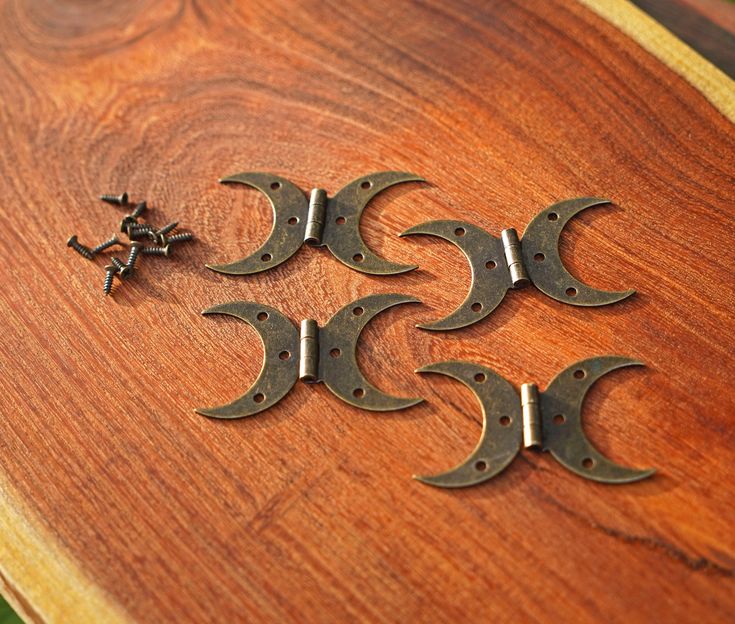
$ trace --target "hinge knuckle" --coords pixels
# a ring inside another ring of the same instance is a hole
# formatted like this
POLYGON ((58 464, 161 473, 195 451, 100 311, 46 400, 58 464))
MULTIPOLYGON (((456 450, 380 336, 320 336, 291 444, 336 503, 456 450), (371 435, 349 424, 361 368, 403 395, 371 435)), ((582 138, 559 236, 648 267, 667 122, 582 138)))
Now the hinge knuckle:
POLYGON ((301 320, 300 333, 299 379, 306 383, 313 383, 318 381, 319 351, 319 344, 318 340, 319 332, 319 328, 317 322, 312 319, 301 320))
POLYGON ((305 231, 304 242, 310 245, 321 245, 326 215, 327 203, 327 194, 325 190, 321 189, 312 189, 310 196, 307 217, 307 222, 305 231))
POLYGON ((501 231, 501 236, 506 262, 508 266, 513 287, 520 288, 527 286, 529 283, 529 278, 524 266, 521 248, 520 240, 516 231, 513 227, 501 231))
POLYGON ((523 426, 523 440, 525 448, 542 446, 543 442, 542 437, 542 427, 540 410, 539 405, 539 397, 537 385, 532 383, 526 383, 521 386, 521 399, 523 426))

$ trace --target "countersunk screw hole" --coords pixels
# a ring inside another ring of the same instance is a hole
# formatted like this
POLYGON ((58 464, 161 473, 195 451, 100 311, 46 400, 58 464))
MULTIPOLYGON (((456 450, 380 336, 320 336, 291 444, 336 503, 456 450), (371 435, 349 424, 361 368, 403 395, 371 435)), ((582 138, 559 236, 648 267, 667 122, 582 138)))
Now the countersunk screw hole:
POLYGON ((364 313, 364 309, 363 308, 358 306, 359 307, 355 307, 352 311, 354 316, 360 316, 364 313))
POLYGON ((339 216, 335 219, 336 224, 341 225, 345 223, 346 221, 345 217, 339 216))
POLYGON ((259 321, 263 321, 267 320, 269 316, 267 312, 260 312, 259 314, 258 312, 257 318, 259 321))
POLYGON ((352 393, 355 398, 360 398, 364 397, 365 393, 364 389, 360 388, 355 388, 352 393))
POLYGON ((534 256, 534 260, 537 262, 543 262, 545 259, 545 254, 541 253, 536 253, 534 256))
POLYGON ((294 225, 298 223, 299 221, 298 217, 292 217, 288 219, 288 224, 290 225, 294 225))
POLYGON ((261 260, 264 262, 267 262, 271 260, 272 258, 271 254, 267 253, 261 256, 261 260))
POLYGON ((555 425, 559 425, 563 424, 567 421, 566 420, 565 416, 561 414, 558 414, 553 417, 553 422, 555 425))
POLYGON ((284 350, 279 353, 279 358, 282 360, 286 360, 290 359, 291 355, 290 351, 284 350))
POLYGON ((459 227, 454 230, 454 234, 459 237, 464 236, 466 232, 465 228, 459 227))
POLYGON ((577 289, 573 287, 570 287, 566 289, 565 292, 568 296, 573 297, 577 295, 577 289))
POLYGON ((504 427, 510 426, 511 422, 511 418, 508 416, 503 416, 499 418, 499 424, 504 427))
POLYGON ((331 357, 336 358, 341 356, 341 350, 338 348, 334 348, 329 351, 331 357))
POLYGON ((257 403, 262 403, 265 399, 265 395, 262 393, 257 393, 253 396, 253 400, 257 403))
POLYGON ((551 221, 557 221, 559 217, 558 213, 552 212, 548 214, 548 220, 551 221))
POLYGON ((371 182, 368 180, 364 181, 360 184, 360 186, 361 188, 366 190, 372 187, 372 182, 371 182))
POLYGON ((487 470, 488 469, 488 465, 486 461, 482 460, 478 460, 474 465, 475 469, 479 472, 483 472, 487 470))
POLYGON ((471 309, 475 312, 479 312, 482 308, 482 304, 478 302, 476 302, 471 305, 471 309))
POLYGON ((586 376, 586 372, 582 369, 578 369, 574 371, 573 375, 575 379, 582 379, 586 376))
POLYGON ((588 457, 582 460, 582 466, 587 469, 590 469, 594 467, 595 463, 593 459, 588 457))
POLYGON ((279 182, 273 182, 272 184, 271 182, 270 188, 273 190, 277 190, 281 188, 281 183, 279 182))
POLYGON ((485 262, 485 267, 490 270, 495 269, 497 265, 498 264, 494 261, 492 260, 485 262))
POLYGON ((486 375, 483 373, 478 373, 474 375, 474 380, 478 383, 482 383, 486 381, 486 375))
POLYGON ((353 255, 353 260, 356 262, 361 262, 364 260, 364 256, 360 253, 356 253, 358 254, 353 255))

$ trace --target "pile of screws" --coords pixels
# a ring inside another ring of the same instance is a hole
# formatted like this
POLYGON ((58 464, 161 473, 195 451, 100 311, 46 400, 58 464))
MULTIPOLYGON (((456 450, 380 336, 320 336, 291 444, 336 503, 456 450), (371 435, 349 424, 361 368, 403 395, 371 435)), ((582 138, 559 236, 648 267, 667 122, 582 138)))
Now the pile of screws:
MULTIPOLYGON (((130 213, 124 216, 120 223, 120 232, 125 233, 130 242, 122 241, 117 234, 95 247, 91 248, 80 243, 76 235, 71 236, 66 244, 88 260, 93 260, 96 255, 113 246, 129 247, 127 263, 112 255, 111 263, 105 266, 106 274, 103 289, 105 295, 111 294, 115 275, 122 281, 127 280, 135 274, 139 254, 169 257, 173 245, 193 240, 193 234, 186 232, 171 234, 178 227, 178 222, 172 222, 158 229, 149 224, 138 221, 147 210, 146 200, 137 204, 130 213), (141 239, 151 240, 152 245, 144 245, 141 239)), ((101 200, 113 205, 125 207, 129 206, 128 195, 125 191, 120 195, 101 195, 101 200)))

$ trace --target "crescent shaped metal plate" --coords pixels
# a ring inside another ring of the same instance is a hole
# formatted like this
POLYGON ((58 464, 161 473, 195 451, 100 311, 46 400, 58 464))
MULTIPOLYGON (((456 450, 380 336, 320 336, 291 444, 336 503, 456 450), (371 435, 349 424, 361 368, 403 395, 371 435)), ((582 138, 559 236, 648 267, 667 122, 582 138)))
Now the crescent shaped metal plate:
POLYGON ((421 402, 422 398, 402 398, 388 395, 371 384, 363 375, 359 368, 356 357, 356 347, 360 334, 369 321, 379 313, 391 307, 405 303, 421 303, 416 299, 402 294, 379 294, 358 299, 339 310, 320 331, 320 356, 319 361, 320 377, 332 392, 347 403, 360 408, 375 411, 389 411, 407 408, 421 402))
POLYGON ((417 480, 430 485, 446 488, 457 488, 475 485, 488 480, 500 473, 508 466, 519 452, 522 442, 522 422, 519 395, 510 383, 488 368, 467 362, 457 361, 447 361, 422 367, 415 372, 422 373, 437 373, 451 377, 465 384, 475 395, 481 405, 483 421, 482 432, 479 442, 468 458, 450 470, 433 476, 413 476, 417 480))
POLYGON ((220 180, 221 183, 237 183, 252 187, 260 191, 268 197, 273 211, 273 227, 266 242, 256 251, 249 256, 228 264, 205 265, 216 272, 233 275, 245 275, 258 273, 282 264, 297 252, 303 243, 308 211, 308 202, 302 191, 292 183, 284 178, 266 173, 247 172, 226 177, 220 180))
POLYGON ((407 182, 424 182, 423 178, 410 173, 389 171, 370 174, 354 180, 337 192, 333 198, 329 199, 328 219, 325 224, 322 241, 340 262, 359 272, 376 275, 387 275, 404 273, 416 269, 416 265, 397 264, 383 259, 368 248, 360 233, 360 219, 367 204, 379 193, 392 186, 407 182))
POLYGON ((585 434, 582 427, 582 405, 586 394, 592 385, 605 374, 617 369, 630 366, 643 366, 642 362, 618 356, 602 356, 579 361, 559 373, 540 396, 540 404, 544 437, 544 450, 550 451, 556 460, 573 472, 583 477, 600 482, 619 484, 637 481, 648 477, 654 473, 655 469, 639 470, 621 466, 609 460, 596 450, 585 434))
POLYGON ((289 392, 296 382, 298 375, 299 332, 291 321, 274 308, 253 302, 235 301, 212 307, 204 311, 204 315, 223 314, 235 317, 246 322, 258 332, 264 347, 263 365, 258 377, 249 390, 239 398, 225 405, 208 408, 196 408, 196 413, 213 418, 232 419, 251 416, 267 409, 273 405, 289 392))
POLYGON ((431 323, 417 325, 419 328, 438 331, 452 330, 468 326, 485 318, 500 304, 512 284, 500 239, 494 237, 481 228, 461 221, 445 220, 436 220, 417 225, 401 233, 401 237, 421 234, 435 236, 446 240, 456 245, 466 257, 471 269, 471 286, 468 295, 456 310, 447 316, 431 323))
POLYGON ((559 255, 559 239, 564 226, 574 215, 588 208, 609 203, 608 199, 586 197, 558 202, 542 211, 530 222, 523 235, 521 243, 524 265, 534 285, 547 295, 561 302, 579 306, 599 306, 618 302, 634 294, 634 290, 616 292, 597 290, 579 281, 566 270, 559 255))

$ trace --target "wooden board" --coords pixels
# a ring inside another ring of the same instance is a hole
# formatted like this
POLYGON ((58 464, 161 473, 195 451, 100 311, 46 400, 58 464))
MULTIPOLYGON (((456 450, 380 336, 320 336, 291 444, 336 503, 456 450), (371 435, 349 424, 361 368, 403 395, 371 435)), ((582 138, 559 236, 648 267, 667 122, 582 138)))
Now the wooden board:
MULTIPOLYGON (((431 2, 106 3, 6 2, 1 6, 0 211, 2 411, 0 421, 0 563, 2 591, 29 621, 278 622, 354 621, 725 622, 735 605, 735 512, 731 471, 735 456, 733 277, 735 142, 734 125, 686 77, 688 67, 671 68, 601 16, 575 1, 431 2), (449 379, 413 375, 413 368, 439 359, 463 358, 490 366, 517 385, 536 380, 543 388, 555 373, 577 359, 609 352, 641 358, 648 367, 622 371, 599 382, 586 401, 586 431, 604 453, 627 465, 659 468, 654 479, 620 488, 590 483, 563 470, 550 456, 525 451, 503 475, 481 487, 449 492, 422 486, 410 475, 447 469, 467 454, 479 436, 480 410, 466 390, 449 379), (425 302, 381 314, 364 332, 358 358, 370 378, 387 392, 422 394, 428 401, 405 412, 374 414, 347 407, 322 387, 298 386, 274 409, 247 421, 219 422, 194 415, 192 407, 227 401, 253 382, 262 362, 259 339, 244 323, 198 315, 207 306, 241 297, 273 305, 295 320, 309 316, 323 321, 345 303, 372 292, 406 292, 425 302), (636 298, 604 309, 572 309, 531 290, 512 294, 490 318, 466 330, 431 335, 412 325, 444 315, 461 301, 470 281, 466 261, 452 245, 428 238, 399 240, 396 233, 425 219, 461 217, 497 233, 506 226, 521 230, 538 211, 555 200, 584 195, 610 196, 616 203, 579 216, 563 237, 563 258, 580 278, 603 289, 637 288, 636 298), (271 227, 267 201, 254 191, 219 186, 216 178, 243 170, 272 170, 307 189, 318 184, 332 192, 355 176, 387 168, 423 174, 428 184, 394 189, 376 199, 364 216, 366 242, 390 260, 419 262, 421 270, 396 278, 371 278, 346 269, 325 252, 308 248, 277 269, 252 278, 227 278, 204 269, 203 262, 231 260, 255 249, 271 227), (96 200, 99 192, 124 190, 149 201, 156 222, 178 219, 199 236, 172 259, 146 262, 138 278, 106 299, 101 294, 103 260, 89 263, 64 246, 70 233, 92 242, 114 231, 121 212, 96 200)), ((703 61, 695 68, 732 96, 733 84, 703 61)))

